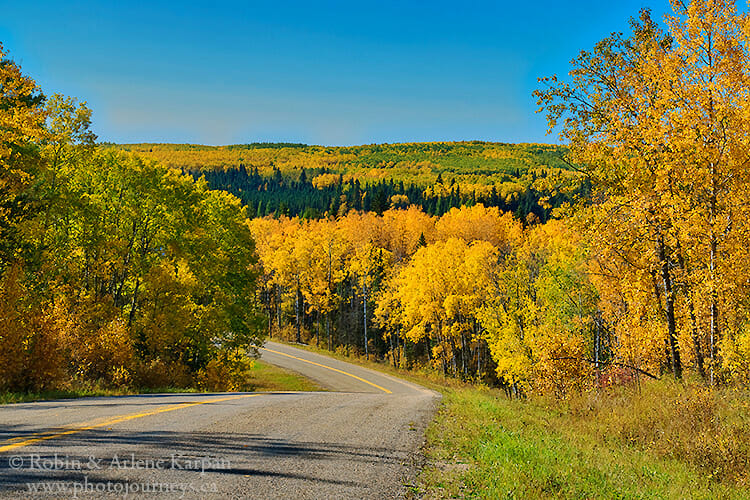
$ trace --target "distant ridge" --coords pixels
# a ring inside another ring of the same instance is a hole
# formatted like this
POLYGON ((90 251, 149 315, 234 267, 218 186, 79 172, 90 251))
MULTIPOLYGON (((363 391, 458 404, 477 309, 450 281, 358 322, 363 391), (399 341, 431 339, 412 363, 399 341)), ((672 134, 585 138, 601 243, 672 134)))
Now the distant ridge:
POLYGON ((294 143, 256 143, 216 146, 158 143, 106 144, 111 147, 134 152, 172 167, 190 171, 227 170, 241 168, 257 168, 261 175, 270 177, 277 169, 284 176, 298 177, 304 168, 308 175, 338 174, 365 182, 379 181, 386 179, 425 186, 434 184, 440 175, 458 183, 486 185, 498 184, 516 179, 533 170, 569 170, 568 166, 562 158, 567 149, 560 145, 524 143, 520 144, 479 141, 459 141, 453 142, 437 141, 416 143, 374 144, 355 146, 323 146, 294 143))
POLYGON ((256 143, 221 146, 151 143, 109 145, 181 170, 197 178, 204 177, 210 188, 227 191, 238 197, 247 207, 249 216, 284 215, 316 218, 342 214, 351 209, 381 213, 389 208, 404 208, 414 204, 430 215, 442 215, 452 208, 480 203, 514 213, 524 220, 532 214, 539 220, 548 220, 554 208, 570 201, 580 189, 582 178, 564 161, 565 147, 546 144, 514 144, 479 141, 460 141, 361 145, 357 146, 320 146, 291 143, 256 143))

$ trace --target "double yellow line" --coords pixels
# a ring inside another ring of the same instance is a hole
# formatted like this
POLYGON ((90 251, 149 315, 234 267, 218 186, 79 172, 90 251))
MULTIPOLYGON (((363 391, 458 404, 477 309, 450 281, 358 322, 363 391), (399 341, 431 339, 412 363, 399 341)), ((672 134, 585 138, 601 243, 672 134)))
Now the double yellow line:
POLYGON ((284 356, 300 361, 324 368, 346 375, 378 389, 383 391, 388 394, 392 394, 392 391, 378 385, 362 378, 347 372, 318 363, 301 358, 288 354, 278 351, 270 349, 264 347, 262 349, 272 353, 284 356))
POLYGON ((194 406, 259 396, 263 394, 246 394, 244 395, 232 396, 179 404, 165 407, 152 411, 120 416, 101 422, 80 424, 80 427, 71 428, 60 432, 51 434, 39 433, 31 434, 24 437, 9 438, 6 442, 18 439, 22 439, 22 441, 17 442, 0 446, 0 452, 5 452, 30 445, 39 442, 82 432, 148 416, 174 411, 185 408, 194 406))

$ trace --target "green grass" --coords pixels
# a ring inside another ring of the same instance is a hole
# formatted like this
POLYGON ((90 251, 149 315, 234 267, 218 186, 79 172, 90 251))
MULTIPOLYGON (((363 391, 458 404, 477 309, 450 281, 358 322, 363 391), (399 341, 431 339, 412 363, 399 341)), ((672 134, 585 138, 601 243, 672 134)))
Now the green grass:
POLYGON ((296 373, 256 360, 249 371, 249 374, 251 378, 250 383, 254 387, 254 391, 261 392, 284 391, 321 391, 323 389, 312 381, 296 373))

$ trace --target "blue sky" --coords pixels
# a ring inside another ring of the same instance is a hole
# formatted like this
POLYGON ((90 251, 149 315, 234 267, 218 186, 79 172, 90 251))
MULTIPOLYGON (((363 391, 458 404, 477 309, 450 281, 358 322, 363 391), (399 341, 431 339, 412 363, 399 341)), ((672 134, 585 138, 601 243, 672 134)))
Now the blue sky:
POLYGON ((532 97, 538 77, 566 73, 571 59, 611 32, 626 30, 628 18, 648 6, 659 19, 668 8, 667 0, 472 2, 420 1, 340 2, 186 2, 108 2, 102 1, 36 2, 0 0, 0 40, 26 73, 34 77, 46 93, 58 92, 85 100, 93 110, 94 130, 102 140, 117 142, 163 142, 228 144, 264 141, 335 145, 444 140, 484 140, 504 142, 557 142, 557 136, 545 136, 546 124, 532 97))

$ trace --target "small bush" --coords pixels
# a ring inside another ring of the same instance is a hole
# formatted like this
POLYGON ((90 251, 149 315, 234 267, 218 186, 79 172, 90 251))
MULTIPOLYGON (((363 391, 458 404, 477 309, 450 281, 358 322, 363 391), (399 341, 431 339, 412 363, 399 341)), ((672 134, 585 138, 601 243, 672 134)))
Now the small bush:
POLYGON ((132 368, 135 357, 131 338, 125 323, 119 317, 107 322, 101 327, 91 327, 84 322, 80 322, 67 329, 65 333, 66 344, 71 365, 75 367, 74 377, 87 380, 101 380, 105 385, 118 386, 130 385, 132 368))
POLYGON ((54 388, 66 378, 62 350, 60 327, 55 310, 43 310, 29 300, 18 269, 13 269, 0 280, 0 391, 39 391, 54 388))
POLYGON ((148 388, 189 387, 194 384, 193 378, 189 369, 181 363, 175 362, 168 362, 157 358, 146 362, 141 361, 136 364, 134 380, 139 387, 148 388))
POLYGON ((246 355, 244 351, 237 351, 237 352, 225 354, 209 362, 207 366, 198 372, 197 377, 198 386, 203 390, 216 391, 248 391, 253 389, 251 371, 254 360, 246 355))

